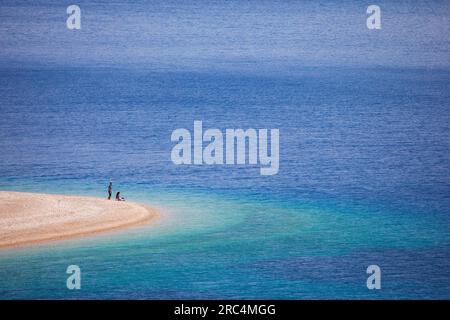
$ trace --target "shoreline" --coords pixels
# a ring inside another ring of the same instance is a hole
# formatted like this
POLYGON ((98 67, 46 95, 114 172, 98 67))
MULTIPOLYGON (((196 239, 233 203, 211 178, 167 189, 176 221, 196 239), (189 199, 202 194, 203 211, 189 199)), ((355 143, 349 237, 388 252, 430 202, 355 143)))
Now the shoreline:
POLYGON ((147 205, 130 202, 122 202, 86 196, 75 196, 7 191, 0 191, 0 250, 23 247, 101 234, 147 224, 152 222, 160 217, 159 212, 147 205))

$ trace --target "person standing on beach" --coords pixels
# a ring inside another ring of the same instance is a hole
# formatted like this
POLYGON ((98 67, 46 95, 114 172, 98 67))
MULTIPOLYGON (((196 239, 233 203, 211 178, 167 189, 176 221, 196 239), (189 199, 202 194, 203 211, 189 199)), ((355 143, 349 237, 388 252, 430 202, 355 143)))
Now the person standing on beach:
POLYGON ((112 183, 110 180, 108 188, 108 200, 110 200, 112 195, 112 183))

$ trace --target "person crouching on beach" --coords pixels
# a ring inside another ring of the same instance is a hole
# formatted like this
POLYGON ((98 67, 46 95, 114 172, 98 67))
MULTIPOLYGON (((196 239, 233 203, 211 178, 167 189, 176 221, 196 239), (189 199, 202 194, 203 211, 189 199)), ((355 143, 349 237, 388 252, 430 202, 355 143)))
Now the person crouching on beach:
POLYGON ((108 200, 110 200, 112 195, 112 182, 109 182, 108 191, 108 200))
POLYGON ((120 196, 120 192, 117 192, 116 195, 116 201, 125 201, 125 199, 124 198, 120 196))

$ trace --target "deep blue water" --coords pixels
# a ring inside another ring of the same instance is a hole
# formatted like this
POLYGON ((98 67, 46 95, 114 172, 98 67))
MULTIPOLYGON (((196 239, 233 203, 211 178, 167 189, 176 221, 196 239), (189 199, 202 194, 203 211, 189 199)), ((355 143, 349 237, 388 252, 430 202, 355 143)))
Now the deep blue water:
POLYGON ((163 212, 163 218, 153 225, 95 237, 0 252, 0 299, 29 298, 409 298, 450 298, 450 88, 448 24, 441 24, 449 6, 443 2, 410 6, 413 2, 383 2, 387 9, 383 34, 366 36, 364 8, 355 9, 356 2, 294 3, 263 2, 259 5, 210 2, 203 6, 194 1, 179 6, 171 2, 146 5, 138 1, 128 5, 112 2, 113 10, 105 3, 85 4, 83 31, 69 38, 63 22, 58 20, 58 5, 43 0, 30 7, 9 1, 0 6, 0 115, 0 190, 11 190, 104 196, 109 178, 128 199, 152 204, 163 212), (280 128, 280 170, 276 176, 259 176, 259 166, 175 166, 170 159, 172 131, 177 128, 193 129, 194 120, 202 120, 204 128, 280 128), (82 267, 82 291, 67 291, 65 270, 70 263, 82 267), (375 263, 382 269, 382 290, 366 289, 366 268, 375 263), (23 20, 34 10, 42 14, 27 24, 23 20), (406 31, 415 22, 424 26, 412 34, 406 31), (293 23, 298 18, 307 19, 305 24, 293 23))
POLYGON ((3 298, 67 298, 71 297, 108 298, 447 298, 450 286, 449 262, 449 137, 448 94, 449 75, 444 71, 377 69, 349 70, 309 69, 295 77, 246 76, 233 74, 161 73, 140 70, 54 69, 4 70, 1 74, 2 105, 1 132, 1 189, 104 196, 109 178, 130 199, 154 204, 169 215, 156 226, 85 240, 2 253, 1 292, 3 298), (191 129, 195 119, 202 119, 205 127, 230 128, 280 128, 280 172, 273 176, 260 176, 258 166, 174 166, 170 159, 172 129, 183 127, 191 129), (65 288, 65 267, 73 262, 83 269, 83 289, 75 294, 65 288), (383 289, 375 293, 365 288, 365 267, 377 263, 383 270, 383 289))

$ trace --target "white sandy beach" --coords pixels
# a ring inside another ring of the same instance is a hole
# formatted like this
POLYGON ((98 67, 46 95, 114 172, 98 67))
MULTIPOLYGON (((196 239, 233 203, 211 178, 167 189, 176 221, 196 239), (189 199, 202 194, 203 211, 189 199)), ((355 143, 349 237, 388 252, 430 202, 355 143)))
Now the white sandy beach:
POLYGON ((0 248, 14 247, 84 236, 148 223, 159 217, 158 212, 151 207, 134 203, 109 200, 91 197, 77 196, 53 195, 44 194, 0 191, 0 248))

